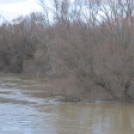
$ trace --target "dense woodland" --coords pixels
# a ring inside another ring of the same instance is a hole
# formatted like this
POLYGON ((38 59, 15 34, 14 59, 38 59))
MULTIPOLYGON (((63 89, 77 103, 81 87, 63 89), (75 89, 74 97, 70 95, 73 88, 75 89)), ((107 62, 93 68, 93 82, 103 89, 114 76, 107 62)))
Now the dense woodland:
POLYGON ((14 73, 27 73, 27 74, 42 78, 52 75, 56 77, 63 76, 70 74, 75 75, 79 82, 79 85, 85 90, 91 91, 96 87, 100 87, 110 94, 115 99, 119 99, 123 98, 125 100, 132 101, 134 98, 134 31, 134 1, 132 0, 76 0, 72 3, 68 0, 53 0, 53 5, 52 9, 47 7, 44 2, 40 0, 38 4, 42 7, 44 13, 33 13, 26 17, 22 23, 14 25, 6 22, 0 26, 0 71, 14 73), (50 20, 50 13, 52 14, 50 20))

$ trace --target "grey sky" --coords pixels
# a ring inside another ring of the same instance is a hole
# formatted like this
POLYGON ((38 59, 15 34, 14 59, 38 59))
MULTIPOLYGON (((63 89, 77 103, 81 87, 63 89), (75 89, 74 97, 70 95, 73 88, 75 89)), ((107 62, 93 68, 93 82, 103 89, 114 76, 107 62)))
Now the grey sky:
MULTIPOLYGON (((0 3, 7 4, 8 3, 12 3, 21 2, 22 0, 5 0, 1 0, 0 3)), ((28 0, 24 0, 22 1, 24 2, 28 0)))
MULTIPOLYGON (((11 22, 11 20, 18 17, 19 16, 24 16, 32 12, 38 12, 42 11, 42 8, 38 5, 38 1, 40 0, 0 0, 0 15, 5 18, 8 22, 11 22)), ((49 7, 53 6, 51 5, 53 4, 49 4, 52 3, 53 0, 44 0, 45 4, 49 7)), ((50 16, 50 20, 52 15, 50 14, 49 18, 50 16)), ((71 3, 74 0, 70 0, 71 3)), ((4 19, 0 19, 0 23, 2 20, 4 19)))
POLYGON ((37 1, 38 0, 0 0, 0 14, 4 17, 9 20, 13 18, 15 18, 20 15, 24 15, 23 16, 30 13, 31 12, 37 11, 41 11, 41 8, 38 6, 37 1))

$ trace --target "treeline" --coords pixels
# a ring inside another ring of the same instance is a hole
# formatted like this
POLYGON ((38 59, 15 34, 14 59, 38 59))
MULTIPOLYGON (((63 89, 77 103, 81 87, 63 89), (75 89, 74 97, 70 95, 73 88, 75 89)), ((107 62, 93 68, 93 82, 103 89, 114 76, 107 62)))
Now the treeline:
POLYGON ((49 64, 48 61, 49 61, 46 50, 47 49, 46 46, 45 42, 42 42, 42 38, 44 41, 45 31, 44 26, 38 20, 37 22, 38 19, 42 17, 41 13, 32 13, 32 14, 26 17, 22 23, 18 24, 11 24, 7 22, 6 22, 0 26, 0 71, 14 73, 31 73, 34 75, 39 71, 41 71, 41 68, 44 73, 44 75, 46 71, 50 69, 50 66, 45 64, 49 64), (42 58, 45 57, 45 59, 42 58))
POLYGON ((44 10, 43 14, 39 13, 35 13, 26 18, 25 21, 17 25, 3 24, 0 28, 1 37, 0 38, 0 71, 21 73, 22 72, 32 73, 39 77, 45 77, 47 73, 56 74, 71 74, 77 76, 80 86, 85 90, 91 91, 95 88, 99 88, 104 90, 110 94, 115 99, 121 99, 130 101, 134 99, 134 89, 133 85, 134 81, 134 10, 133 6, 134 4, 133 0, 116 0, 118 1, 110 0, 76 0, 72 3, 68 0, 57 1, 59 0, 53 0, 53 9, 47 8, 44 2, 40 0, 40 4, 44 10), (50 18, 50 12, 51 13, 52 21, 50 18))

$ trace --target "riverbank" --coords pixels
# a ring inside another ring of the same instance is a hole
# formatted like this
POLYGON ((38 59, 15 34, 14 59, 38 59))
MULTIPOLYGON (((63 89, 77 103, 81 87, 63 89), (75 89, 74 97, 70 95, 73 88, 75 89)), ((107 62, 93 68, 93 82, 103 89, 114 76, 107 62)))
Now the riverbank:
MULTIPOLYGON (((71 102, 75 102, 94 103, 110 103, 128 103, 128 101, 124 101, 121 99, 113 99, 112 96, 103 89, 98 87, 94 87, 91 91, 89 86, 89 89, 85 89, 81 86, 79 84, 76 77, 72 75, 70 75, 62 77, 52 77, 40 78, 27 76, 23 74, 18 74, 4 73, 0 73, 0 75, 4 81, 2 81, 6 84, 4 84, 4 88, 7 87, 15 88, 18 85, 19 88, 25 87, 26 90, 27 85, 28 84, 30 84, 30 87, 27 87, 31 89, 32 95, 33 97, 44 98, 53 98, 58 97, 60 102, 66 103, 71 102), (23 84, 25 85, 21 86, 21 84, 23 84)), ((131 103, 133 103, 132 101, 131 103)), ((2 84, 3 86, 3 83, 2 84)))
MULTIPOLYGON (((81 86, 79 84, 76 77, 72 75, 70 75, 66 77, 56 78, 51 79, 49 78, 44 80, 38 79, 38 80, 42 82, 43 85, 39 88, 44 91, 44 94, 42 95, 41 96, 48 97, 62 96, 63 97, 61 101, 62 102, 76 102, 93 103, 127 103, 134 103, 134 101, 132 100, 128 100, 122 99, 122 97, 116 99, 111 96, 113 95, 110 94, 102 88, 100 87, 94 86, 90 91, 90 87, 87 89, 85 89, 81 86)), ((38 93, 39 97, 40 95, 38 93)))
POLYGON ((63 102, 76 102, 93 103, 105 103, 109 102, 114 103, 128 103, 128 102, 121 99, 113 99, 112 96, 103 89, 98 87, 95 87, 91 90, 86 90, 81 87, 82 86, 77 85, 77 80, 74 76, 70 75, 71 76, 59 78, 47 79, 35 79, 38 81, 41 83, 42 83, 40 87, 38 87, 40 91, 41 90, 45 92, 42 94, 41 94, 38 92, 35 93, 35 96, 38 96, 46 98, 49 97, 53 97, 60 96, 60 101, 63 102))

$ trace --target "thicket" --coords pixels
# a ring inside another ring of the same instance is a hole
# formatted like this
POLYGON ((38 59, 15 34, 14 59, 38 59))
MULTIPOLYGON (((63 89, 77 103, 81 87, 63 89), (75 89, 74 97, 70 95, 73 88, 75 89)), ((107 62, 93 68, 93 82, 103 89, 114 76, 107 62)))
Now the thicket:
POLYGON ((24 72, 33 73, 44 78, 47 73, 60 74, 62 73, 67 74, 69 73, 75 75, 79 81, 79 84, 86 90, 91 90, 95 87, 100 87, 110 94, 115 99, 121 99, 130 101, 134 99, 134 89, 133 85, 134 81, 134 1, 132 0, 76 0, 72 3, 68 0, 53 0, 53 5, 52 9, 48 8, 42 0, 40 0, 40 6, 44 9, 44 13, 35 13, 31 15, 31 19, 27 19, 22 23, 18 25, 3 24, 0 28, 1 37, 0 38, 0 70, 12 72, 24 72), (51 13, 52 21, 51 21, 49 16, 51 13))

